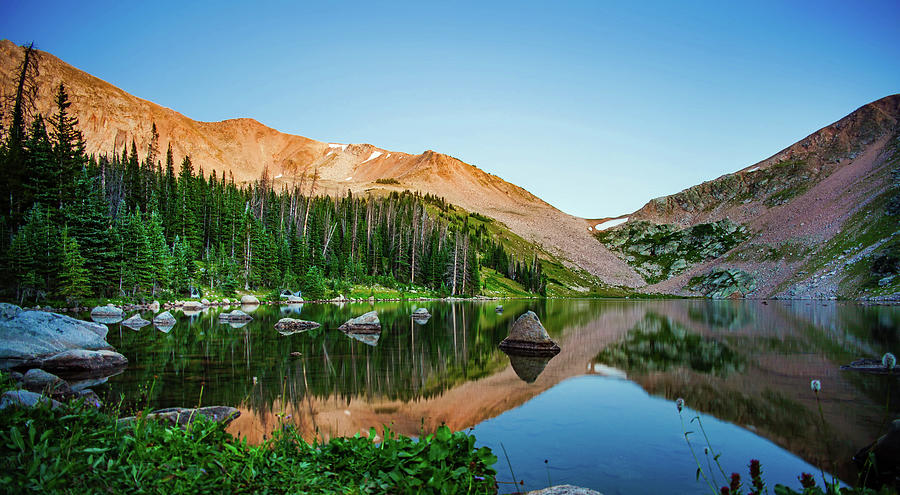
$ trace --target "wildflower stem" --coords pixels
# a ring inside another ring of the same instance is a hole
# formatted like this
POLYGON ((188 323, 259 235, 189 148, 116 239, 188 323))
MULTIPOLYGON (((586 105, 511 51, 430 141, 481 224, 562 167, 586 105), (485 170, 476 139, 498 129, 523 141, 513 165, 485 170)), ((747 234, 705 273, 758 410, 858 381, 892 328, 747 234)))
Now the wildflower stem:
MULTIPOLYGON (((725 482, 727 483, 728 477, 723 469, 713 448, 706 433, 699 415, 696 418, 699 426, 706 442, 710 452, 713 456, 713 460, 714 459, 725 482)), ((712 473, 712 468, 710 468, 710 469, 712 473)))
POLYGON ((713 494, 717 494, 718 492, 713 484, 702 471, 702 467, 698 459, 691 443, 689 440, 687 431, 684 423, 683 416, 679 410, 679 416, 682 424, 682 428, 686 442, 693 457, 698 467, 698 473, 702 476, 704 480, 709 486, 713 494))

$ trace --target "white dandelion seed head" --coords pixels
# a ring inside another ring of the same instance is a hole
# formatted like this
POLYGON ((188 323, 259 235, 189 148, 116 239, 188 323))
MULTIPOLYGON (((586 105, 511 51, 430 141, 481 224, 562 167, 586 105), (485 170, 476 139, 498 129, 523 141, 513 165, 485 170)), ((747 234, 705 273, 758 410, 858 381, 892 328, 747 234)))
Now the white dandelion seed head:
POLYGON ((882 363, 885 368, 892 369, 896 366, 897 360, 895 356, 889 352, 883 355, 882 359, 882 363))
POLYGON ((810 383, 810 387, 812 391, 817 392, 821 390, 821 384, 820 380, 812 380, 810 383))

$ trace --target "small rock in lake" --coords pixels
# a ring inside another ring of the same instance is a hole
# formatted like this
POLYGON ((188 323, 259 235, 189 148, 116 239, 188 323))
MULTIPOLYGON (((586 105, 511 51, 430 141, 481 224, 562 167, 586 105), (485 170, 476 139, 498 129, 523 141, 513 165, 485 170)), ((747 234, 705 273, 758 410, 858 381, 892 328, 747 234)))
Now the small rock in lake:
POLYGON ((175 317, 168 311, 166 311, 154 317, 153 323, 159 326, 174 325, 176 321, 175 317))
POLYGON ((339 330, 350 333, 376 333, 381 332, 381 325, 378 316, 377 311, 371 311, 349 320, 339 327, 339 330))
POLYGON ((112 304, 109 304, 105 306, 100 306, 94 307, 91 311, 91 317, 119 317, 123 316, 124 312, 112 304))
POLYGON ((289 334, 308 330, 319 327, 321 325, 316 322, 298 319, 288 318, 281 318, 274 326, 274 328, 283 334, 289 334))
POLYGON ((121 322, 122 325, 136 330, 141 328, 150 324, 150 321, 146 320, 141 317, 139 313, 135 313, 135 314, 121 322))
POLYGON ((294 357, 298 357, 302 356, 302 353, 297 351, 294 351, 290 353, 290 356, 294 357))
POLYGON ((239 310, 235 310, 229 313, 219 313, 219 321, 236 322, 245 322, 253 320, 253 317, 249 315, 243 311, 239 310))
POLYGON ((426 308, 418 308, 412 313, 411 317, 414 319, 419 319, 426 320, 432 317, 426 308))

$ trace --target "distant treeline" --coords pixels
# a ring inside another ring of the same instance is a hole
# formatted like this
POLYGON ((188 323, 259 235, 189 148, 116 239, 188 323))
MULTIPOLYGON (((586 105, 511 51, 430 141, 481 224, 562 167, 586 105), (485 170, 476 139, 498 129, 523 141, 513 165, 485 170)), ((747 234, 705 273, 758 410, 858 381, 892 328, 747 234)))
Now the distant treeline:
POLYGON ((316 196, 316 174, 302 175, 300 181, 276 191, 265 170, 254 184, 237 185, 232 177, 196 170, 188 156, 176 167, 171 147, 162 156, 155 124, 142 159, 134 142, 115 155, 88 156, 63 83, 57 89, 53 116, 32 115, 35 62, 28 48, 16 76, 21 90, 4 104, 0 145, 0 248, 5 276, 0 281, 2 291, 18 300, 77 300, 94 296, 160 297, 185 295, 191 286, 204 286, 227 294, 239 289, 301 288, 309 299, 349 290, 351 283, 424 286, 446 294, 472 295, 481 290, 480 267, 488 266, 523 284, 529 291, 542 292, 546 285, 538 259, 515 260, 489 235, 481 216, 472 217, 446 204, 442 198, 405 192, 381 197, 346 195, 342 197, 316 196))

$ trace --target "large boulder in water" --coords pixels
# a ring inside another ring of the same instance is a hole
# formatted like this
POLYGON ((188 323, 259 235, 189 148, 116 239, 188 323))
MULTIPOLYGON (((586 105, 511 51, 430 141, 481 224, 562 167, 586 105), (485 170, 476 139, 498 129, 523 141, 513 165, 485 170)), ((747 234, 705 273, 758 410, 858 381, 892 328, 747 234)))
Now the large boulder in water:
POLYGON ((528 311, 517 319, 514 323, 507 338, 502 341, 499 346, 505 353, 529 356, 554 356, 560 352, 559 346, 550 339, 549 335, 534 312, 528 311))
POLYGON ((240 301, 242 305, 247 304, 247 305, 260 304, 259 300, 256 296, 252 295, 246 295, 242 296, 240 301))
POLYGON ((339 327, 339 330, 349 333, 381 333, 381 325, 378 316, 377 311, 371 311, 349 320, 339 327))
POLYGON ((59 314, 41 311, 24 311, 16 306, 3 303, 0 306, 0 369, 19 367, 38 367, 43 359, 65 351, 80 349, 95 350, 111 350, 112 348, 105 340, 108 330, 105 325, 80 320, 59 314))
POLYGON ((287 318, 282 318, 273 326, 276 330, 285 335, 286 335, 309 330, 314 328, 318 328, 320 324, 316 322, 299 319, 287 318))

